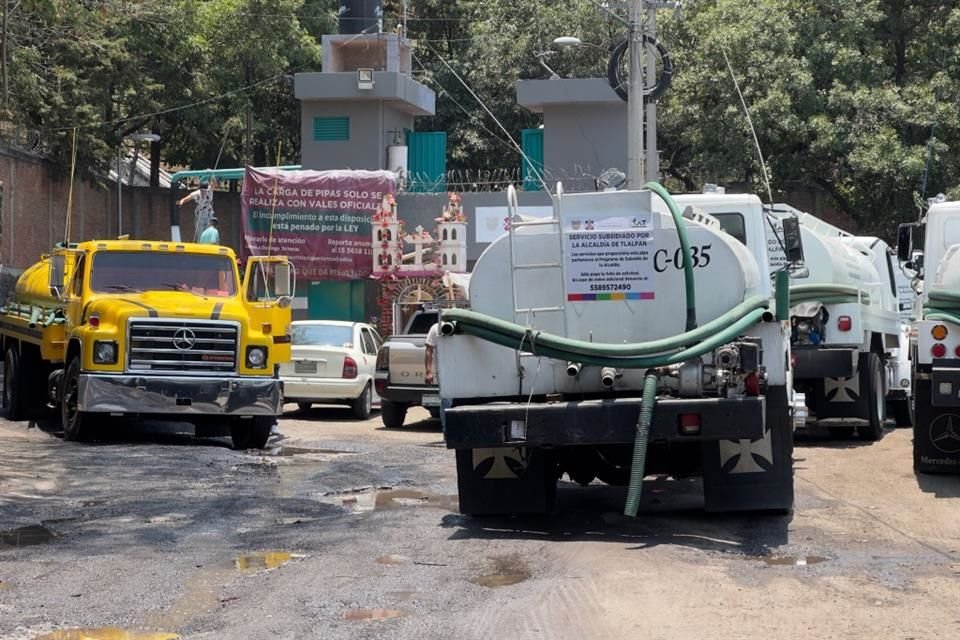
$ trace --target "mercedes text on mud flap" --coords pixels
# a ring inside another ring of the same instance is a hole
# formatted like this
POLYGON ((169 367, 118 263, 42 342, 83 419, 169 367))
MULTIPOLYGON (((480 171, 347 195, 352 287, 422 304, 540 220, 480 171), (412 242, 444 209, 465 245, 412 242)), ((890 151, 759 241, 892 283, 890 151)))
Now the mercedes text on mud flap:
MULTIPOLYGON (((789 381, 790 333, 785 296, 775 309, 762 225, 749 246, 722 230, 716 217, 691 212, 688 220, 661 186, 647 185, 653 190, 565 195, 557 194, 553 219, 514 223, 509 233, 490 245, 476 264, 470 284, 471 310, 444 310, 437 350, 446 444, 456 452, 461 512, 472 514, 534 513, 550 510, 558 478, 564 474, 583 485, 596 479, 630 486, 625 512, 635 513, 644 474, 702 475, 705 505, 709 511, 791 510, 793 502, 791 387, 789 381)), ((778 278, 781 297, 786 295, 786 278, 778 278)))
POLYGON ((201 433, 227 427, 237 448, 263 447, 282 405, 282 386, 276 372, 279 364, 290 359, 288 328, 294 277, 291 264, 283 257, 249 259, 244 289, 240 287, 235 255, 226 247, 180 243, 119 240, 86 242, 59 248, 24 272, 16 286, 15 299, 4 307, 0 322, 5 358, 3 397, 9 418, 20 419, 40 412, 51 402, 58 410, 67 440, 93 437, 111 416, 169 418, 193 422, 201 433))
POLYGON ((915 275, 915 288, 919 294, 916 310, 916 319, 912 324, 913 345, 912 350, 915 415, 913 445, 915 470, 926 473, 960 473, 960 203, 938 200, 932 202, 921 223, 900 226, 898 242, 898 257, 907 272, 915 275))

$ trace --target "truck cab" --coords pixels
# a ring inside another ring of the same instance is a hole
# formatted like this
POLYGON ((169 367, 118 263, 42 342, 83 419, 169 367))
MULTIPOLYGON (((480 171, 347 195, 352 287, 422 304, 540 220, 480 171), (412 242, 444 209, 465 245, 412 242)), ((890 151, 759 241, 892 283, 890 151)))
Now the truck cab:
POLYGON ((14 303, 5 308, 2 332, 7 365, 4 394, 13 415, 38 408, 40 398, 32 385, 43 376, 44 400, 58 407, 66 439, 77 440, 91 437, 107 417, 146 417, 192 421, 200 431, 219 426, 228 426, 236 448, 263 447, 282 405, 282 387, 277 374, 278 364, 290 359, 290 302, 294 287, 292 265, 284 258, 250 258, 242 286, 234 253, 227 247, 187 243, 110 240, 60 246, 20 277, 14 303), (51 320, 39 327, 23 316, 29 310, 30 315, 48 315, 51 320))

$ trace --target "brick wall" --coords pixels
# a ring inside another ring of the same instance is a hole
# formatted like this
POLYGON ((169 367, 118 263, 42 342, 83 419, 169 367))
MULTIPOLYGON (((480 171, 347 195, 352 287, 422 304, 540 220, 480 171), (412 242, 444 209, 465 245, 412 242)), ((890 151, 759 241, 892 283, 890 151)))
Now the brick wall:
MULTIPOLYGON (((0 267, 22 269, 33 263, 56 243, 64 239, 70 179, 68 170, 32 156, 0 147, 0 180, 3 186, 0 226, 0 267)), ((117 191, 115 182, 76 181, 74 185, 71 222, 71 241, 113 238, 118 234, 117 191)), ((134 188, 124 187, 121 194, 122 210, 122 232, 138 239, 170 240, 170 212, 172 197, 169 189, 134 188)), ((214 207, 219 220, 222 244, 239 249, 240 235, 240 193, 217 192, 214 198, 214 207)), ((182 240, 192 240, 194 231, 192 203, 180 207, 182 240)), ((182 190, 177 195, 181 197, 187 192, 182 190)))

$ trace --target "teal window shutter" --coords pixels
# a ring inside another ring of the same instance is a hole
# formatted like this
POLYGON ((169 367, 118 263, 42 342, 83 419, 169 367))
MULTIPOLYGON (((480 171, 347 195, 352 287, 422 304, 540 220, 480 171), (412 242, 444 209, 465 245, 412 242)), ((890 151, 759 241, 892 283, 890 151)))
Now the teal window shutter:
POLYGON ((407 130, 406 134, 408 150, 408 192, 443 192, 447 190, 446 175, 446 154, 447 132, 416 132, 407 130))
POLYGON ((537 191, 543 188, 542 182, 544 161, 543 142, 543 129, 523 129, 521 139, 523 152, 525 156, 522 160, 522 168, 523 190, 528 191, 537 191))
POLYGON ((346 141, 350 139, 350 117, 315 117, 313 120, 313 141, 346 141))

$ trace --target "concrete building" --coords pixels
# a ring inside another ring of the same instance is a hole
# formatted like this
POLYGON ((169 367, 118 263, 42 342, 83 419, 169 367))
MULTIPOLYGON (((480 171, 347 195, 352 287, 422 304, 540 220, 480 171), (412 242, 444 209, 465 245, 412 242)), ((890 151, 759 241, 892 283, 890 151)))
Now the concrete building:
POLYGON ((414 119, 418 116, 429 116, 435 114, 435 93, 411 77, 411 42, 394 33, 323 35, 323 66, 321 72, 301 73, 295 75, 295 96, 301 103, 301 164, 304 169, 327 170, 335 169, 406 170, 406 149, 390 158, 388 146, 406 146, 406 132, 414 130, 414 119))

